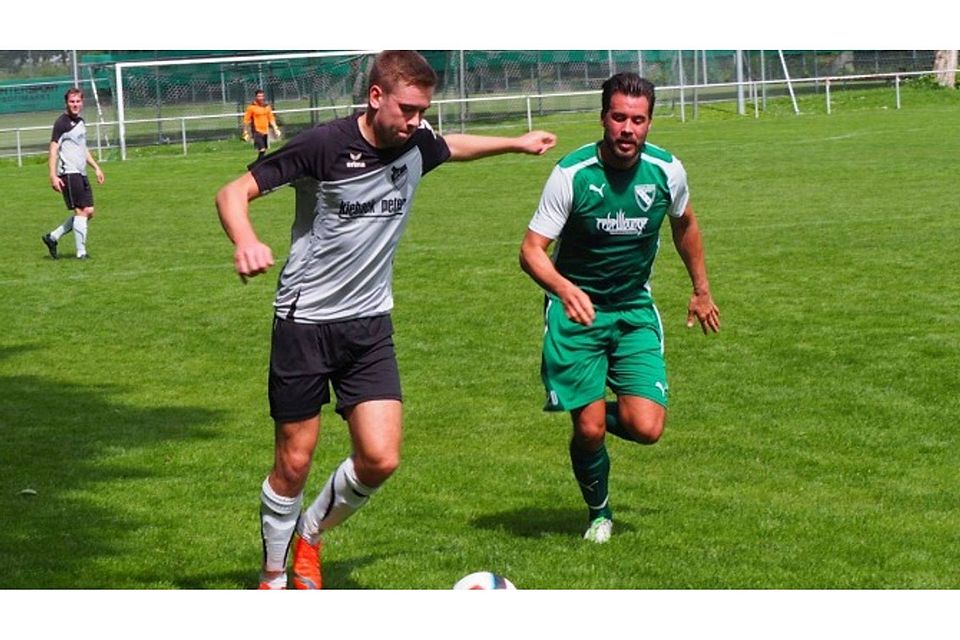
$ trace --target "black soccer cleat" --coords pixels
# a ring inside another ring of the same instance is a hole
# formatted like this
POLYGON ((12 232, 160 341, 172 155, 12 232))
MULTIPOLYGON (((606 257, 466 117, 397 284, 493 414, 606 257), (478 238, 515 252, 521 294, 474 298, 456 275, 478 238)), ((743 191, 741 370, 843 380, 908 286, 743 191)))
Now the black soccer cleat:
POLYGON ((55 240, 53 240, 49 233, 42 236, 42 240, 48 249, 50 255, 52 259, 58 259, 58 242, 55 240))

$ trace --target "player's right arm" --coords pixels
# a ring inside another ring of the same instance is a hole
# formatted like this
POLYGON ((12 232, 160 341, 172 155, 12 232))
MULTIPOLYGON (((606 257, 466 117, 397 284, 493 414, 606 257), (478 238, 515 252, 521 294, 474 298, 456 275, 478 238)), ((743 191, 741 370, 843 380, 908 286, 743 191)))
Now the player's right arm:
POLYGON ((242 122, 242 131, 241 136, 244 141, 248 141, 252 133, 252 123, 253 117, 252 108, 248 106, 244 114, 242 122))
POLYGON ((236 272, 243 278, 256 276, 267 271, 274 263, 271 249, 258 239, 249 217, 249 202, 260 196, 260 189, 252 173, 248 172, 221 188, 216 197, 216 204, 220 221, 227 235, 235 246, 234 263, 236 272))
POLYGON ((595 317, 595 311, 589 296, 579 287, 559 272, 547 252, 549 245, 560 236, 573 207, 573 194, 571 176, 557 165, 553 170, 544 187, 538 207, 528 227, 521 246, 520 257, 521 268, 544 289, 555 296, 562 302, 566 315, 570 320, 587 326, 591 325, 595 317))
POLYGON ((59 143, 55 141, 51 141, 49 145, 48 165, 49 173, 49 179, 52 187, 56 192, 61 192, 63 187, 63 181, 58 175, 57 170, 57 166, 59 150, 59 143))
POLYGON ((554 295, 562 302, 566 315, 570 320, 589 327, 595 318, 595 310, 588 295, 558 271, 547 253, 547 248, 553 240, 528 228, 521 246, 520 259, 521 268, 544 289, 554 295))

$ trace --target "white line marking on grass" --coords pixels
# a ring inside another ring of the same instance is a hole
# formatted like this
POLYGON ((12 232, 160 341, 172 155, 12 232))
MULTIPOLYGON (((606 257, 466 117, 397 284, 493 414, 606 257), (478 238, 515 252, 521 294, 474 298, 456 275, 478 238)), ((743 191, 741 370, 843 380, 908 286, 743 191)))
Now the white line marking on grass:
POLYGON ((56 273, 52 272, 41 277, 36 277, 36 273, 32 273, 22 279, 10 280, 0 280, 0 286, 4 286, 28 284, 44 284, 67 280, 71 281, 102 278, 106 275, 112 278, 123 278, 154 277, 161 274, 180 272, 195 272, 211 270, 219 270, 230 271, 233 276, 230 264, 209 265, 186 265, 149 269, 143 269, 132 271, 97 271, 84 269, 84 271, 71 274, 56 273))

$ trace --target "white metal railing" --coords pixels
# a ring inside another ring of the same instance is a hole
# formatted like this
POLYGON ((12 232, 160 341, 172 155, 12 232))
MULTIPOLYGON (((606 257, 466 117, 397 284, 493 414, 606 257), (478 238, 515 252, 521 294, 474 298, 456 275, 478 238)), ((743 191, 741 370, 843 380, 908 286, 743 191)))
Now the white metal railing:
MULTIPOLYGON (((752 80, 740 82, 669 85, 656 87, 659 95, 670 92, 679 95, 680 120, 686 122, 686 105, 688 92, 692 92, 696 103, 703 90, 738 89, 739 113, 744 113, 743 103, 746 99, 740 89, 748 89, 750 101, 754 104, 754 117, 759 118, 761 89, 775 85, 788 85, 795 113, 800 114, 793 91, 795 85, 824 84, 827 115, 832 113, 832 100, 831 87, 837 82, 892 79, 894 83, 896 109, 901 109, 901 79, 906 77, 934 75, 943 71, 920 71, 786 79, 752 80)), ((187 122, 243 118, 241 113, 212 114, 109 121, 98 120, 87 125, 95 129, 98 160, 102 160, 104 149, 118 148, 125 149, 125 141, 120 139, 116 145, 104 144, 103 128, 118 126, 122 136, 125 126, 143 124, 178 123, 183 156, 188 154, 187 122)), ((437 109, 437 130, 442 135, 444 131, 444 106, 456 105, 463 109, 468 103, 484 103, 504 101, 525 101, 527 130, 533 130, 533 102, 539 100, 600 95, 601 90, 539 94, 520 94, 505 96, 484 96, 468 98, 455 98, 435 100, 431 105, 437 109)), ((50 131, 49 125, 0 129, 0 134, 14 133, 16 137, 16 154, 18 166, 22 166, 24 156, 47 154, 47 150, 23 152, 22 133, 33 131, 50 131)), ((277 115, 321 112, 364 108, 364 104, 344 104, 331 106, 276 110, 277 115)))

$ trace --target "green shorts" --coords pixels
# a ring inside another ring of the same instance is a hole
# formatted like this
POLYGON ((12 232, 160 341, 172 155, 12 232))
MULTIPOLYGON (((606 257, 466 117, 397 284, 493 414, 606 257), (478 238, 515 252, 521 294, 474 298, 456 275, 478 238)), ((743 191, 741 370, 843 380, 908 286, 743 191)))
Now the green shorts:
POLYGON ((666 407, 668 403, 668 389, 663 351, 662 325, 658 311, 652 301, 647 305, 623 310, 597 311, 594 323, 587 327, 569 320, 559 299, 548 296, 545 312, 545 330, 542 355, 541 376, 547 392, 545 411, 570 411, 604 398, 607 385, 616 394, 643 397, 666 407))

